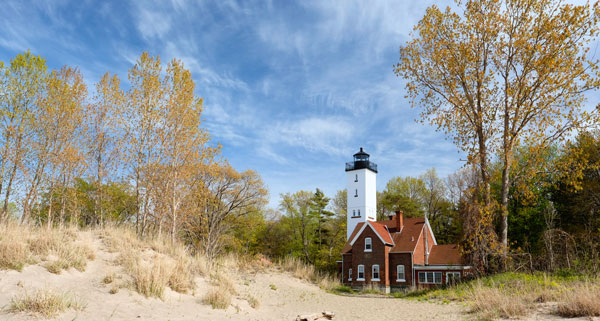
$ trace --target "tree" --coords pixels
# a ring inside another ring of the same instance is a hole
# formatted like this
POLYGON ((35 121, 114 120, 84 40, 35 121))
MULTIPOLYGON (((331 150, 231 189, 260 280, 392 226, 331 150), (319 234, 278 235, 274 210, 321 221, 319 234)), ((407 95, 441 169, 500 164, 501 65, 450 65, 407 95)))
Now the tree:
MULTIPOLYGON (((74 177, 78 177, 85 169, 84 157, 79 139, 83 136, 83 129, 84 101, 87 94, 87 90, 81 74, 75 69, 66 66, 57 71, 52 71, 46 79, 45 87, 47 91, 41 100, 34 116, 35 125, 32 130, 32 154, 29 158, 29 170, 31 174, 28 190, 25 197, 23 219, 27 220, 32 206, 36 201, 41 185, 48 190, 48 194, 52 199, 56 188, 64 188, 71 182, 74 177)), ((50 198, 47 216, 47 223, 49 227, 54 223, 54 216, 53 200, 50 198)), ((64 211, 60 211, 60 221, 62 225, 64 217, 64 211)), ((62 197, 60 201, 64 204, 65 200, 65 193, 58 193, 62 197)))
POLYGON ((40 56, 36 56, 27 51, 11 59, 10 65, 5 67, 0 61, 0 118, 2 150, 0 152, 0 193, 5 192, 3 208, 0 214, 0 220, 6 215, 14 183, 20 176, 18 172, 22 168, 24 159, 30 149, 28 141, 34 125, 33 115, 44 92, 47 69, 45 60, 40 56))
POLYGON ((86 115, 90 130, 87 136, 87 144, 89 151, 91 175, 95 176, 97 188, 94 189, 97 194, 94 198, 94 212, 99 219, 99 223, 102 225, 105 219, 104 210, 104 187, 107 182, 105 181, 107 177, 113 178, 120 157, 123 137, 123 133, 119 131, 122 123, 122 115, 125 104, 125 98, 123 90, 120 87, 120 80, 115 74, 111 77, 109 73, 105 73, 96 85, 96 95, 94 98, 94 102, 87 111, 86 115))
POLYGON ((251 170, 239 173, 228 164, 214 163, 203 167, 200 175, 195 178, 199 183, 196 187, 190 202, 186 204, 191 207, 187 209, 190 214, 185 218, 184 225, 188 240, 194 241, 199 240, 202 253, 206 254, 209 259, 214 259, 222 249, 222 238, 228 227, 227 220, 233 217, 241 217, 260 209, 266 202, 267 191, 264 187, 260 176, 255 172, 251 170))
POLYGON ((309 214, 311 201, 313 194, 308 191, 300 191, 293 194, 287 193, 281 195, 280 209, 290 218, 291 231, 294 237, 295 243, 299 243, 298 249, 306 261, 312 263, 312 257, 309 251, 309 246, 311 239, 312 232, 314 229, 315 222, 309 214))
POLYGON ((584 92, 599 86, 597 62, 588 60, 586 44, 598 34, 598 5, 564 5, 558 0, 485 0, 481 1, 456 1, 461 13, 455 13, 448 7, 444 12, 434 6, 428 8, 424 17, 415 28, 413 39, 400 49, 400 60, 395 69, 396 75, 404 77, 412 105, 423 107, 422 117, 451 136, 459 148, 467 153, 469 163, 477 165, 481 178, 483 210, 491 211, 493 207, 490 191, 490 160, 493 155, 500 157, 502 166, 500 214, 500 240, 505 252, 508 245, 508 194, 510 183, 510 170, 514 160, 514 148, 521 143, 529 144, 541 152, 555 140, 560 139, 588 118, 581 110, 584 92))
POLYGON ((383 218, 384 218, 398 211, 403 211, 406 217, 423 217, 425 209, 425 202, 424 198, 425 190, 425 183, 420 179, 412 177, 393 177, 388 182, 385 189, 380 196, 379 203, 377 207, 381 209, 383 218))

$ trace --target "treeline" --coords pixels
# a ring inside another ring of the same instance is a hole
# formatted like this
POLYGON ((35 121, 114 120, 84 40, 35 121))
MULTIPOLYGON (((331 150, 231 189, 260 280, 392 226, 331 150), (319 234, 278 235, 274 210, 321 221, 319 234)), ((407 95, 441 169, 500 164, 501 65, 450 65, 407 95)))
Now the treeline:
POLYGON ((123 88, 118 77, 107 72, 89 91, 79 70, 69 66, 49 71, 43 58, 27 52, 15 56, 9 63, 0 62, 0 189, 1 201, 0 220, 12 217, 26 223, 33 222, 40 225, 103 225, 109 223, 132 223, 141 237, 149 233, 168 234, 173 240, 179 238, 213 258, 222 247, 223 238, 231 219, 257 210, 265 204, 267 192, 258 174, 253 171, 238 172, 222 159, 219 146, 211 145, 209 134, 201 125, 202 99, 196 96, 194 80, 182 62, 174 59, 164 66, 159 57, 143 53, 129 71, 127 89, 123 88))
MULTIPOLYGON (((444 178, 439 177, 433 168, 416 177, 394 177, 388 181, 384 190, 377 193, 377 220, 385 220, 397 210, 402 210, 407 217, 422 217, 427 215, 439 244, 458 244, 468 263, 473 265, 478 273, 483 274, 501 270, 529 271, 538 270, 565 273, 599 273, 600 262, 600 132, 580 132, 571 143, 553 146, 545 151, 543 159, 534 167, 529 166, 531 147, 520 146, 516 157, 518 161, 511 171, 511 183, 509 195, 509 235, 510 244, 506 266, 494 253, 500 253, 502 249, 498 236, 502 227, 501 217, 481 211, 481 180, 477 168, 467 166, 444 178)), ((273 258, 293 256, 315 265, 318 269, 334 272, 346 239, 346 190, 339 191, 330 198, 317 188, 315 192, 305 191, 282 194, 278 210, 273 210, 244 217, 236 236, 229 239, 228 249, 248 253, 262 253, 273 258)), ((490 193, 496 205, 501 201, 501 161, 494 161, 491 165, 492 187, 490 193)))

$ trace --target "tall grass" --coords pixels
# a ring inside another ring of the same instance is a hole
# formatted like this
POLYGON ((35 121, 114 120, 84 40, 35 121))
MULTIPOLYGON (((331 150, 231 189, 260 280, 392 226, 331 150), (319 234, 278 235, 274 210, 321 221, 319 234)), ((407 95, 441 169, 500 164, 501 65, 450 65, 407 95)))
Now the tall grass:
POLYGON ((124 270, 131 279, 131 285, 134 290, 147 297, 163 298, 165 289, 168 285, 172 290, 182 293, 186 293, 195 288, 194 276, 203 270, 203 262, 197 260, 188 254, 184 246, 180 243, 157 237, 143 241, 138 238, 133 230, 126 228, 118 228, 112 227, 102 230, 101 236, 105 245, 110 252, 119 252, 117 263, 123 266, 124 270))
POLYGON ((80 271, 84 271, 88 261, 95 259, 95 253, 89 239, 84 237, 79 233, 74 230, 68 229, 51 229, 32 227, 25 225, 20 225, 13 222, 9 222, 4 224, 0 224, 0 269, 12 269, 20 271, 27 265, 31 264, 35 264, 41 261, 46 261, 45 266, 50 272, 59 273, 63 270, 73 267, 80 271))
POLYGON ((324 290, 331 291, 340 286, 339 280, 334 276, 316 270, 313 265, 306 264, 301 260, 297 258, 288 256, 278 262, 278 264, 284 271, 289 272, 295 277, 301 279, 314 283, 324 290))
POLYGON ((472 312, 482 319, 507 318, 517 318, 526 316, 537 307, 537 304, 545 302, 558 302, 557 314, 570 317, 577 316, 600 316, 600 280, 583 276, 571 276, 553 275, 541 272, 532 274, 507 272, 461 283, 451 287, 417 291, 405 293, 394 293, 396 297, 424 299, 449 300, 464 301, 472 312))
POLYGON ((205 304, 211 305, 213 309, 225 309, 231 305, 232 298, 230 292, 218 287, 214 287, 209 290, 205 295, 201 301, 205 304))
POLYGON ((596 284, 585 283, 574 286, 571 290, 563 292, 562 302, 558 306, 557 311, 559 315, 566 317, 589 317, 600 316, 600 285, 596 284))
POLYGON ((23 312, 41 315, 47 318, 51 318, 68 309, 82 310, 84 306, 67 294, 63 292, 59 292, 45 289, 47 290, 37 290, 31 294, 27 293, 11 298, 9 312, 23 312))

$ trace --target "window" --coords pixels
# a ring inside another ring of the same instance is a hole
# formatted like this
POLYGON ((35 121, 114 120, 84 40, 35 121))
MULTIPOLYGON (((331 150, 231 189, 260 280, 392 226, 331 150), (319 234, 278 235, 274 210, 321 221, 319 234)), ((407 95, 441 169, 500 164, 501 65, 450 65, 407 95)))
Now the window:
POLYGON ((459 282, 461 278, 461 273, 459 272, 447 272, 446 275, 446 284, 455 284, 459 282))
POLYGON ((418 276, 419 282, 419 283, 424 284, 441 284, 442 282, 442 272, 419 272, 418 276))
POLYGON ((348 272, 348 281, 352 281, 352 269, 350 268, 348 272))
POLYGON ((372 239, 368 237, 369 238, 365 238, 365 252, 371 252, 372 250, 372 239))
POLYGON ((353 212, 352 216, 355 217, 356 215, 356 210, 353 210, 353 212))
POLYGON ((397 277, 396 281, 399 282, 405 282, 405 272, 404 265, 397 265, 397 277))
POLYGON ((359 210, 358 208, 357 213, 359 217, 361 216, 360 211, 360 209, 359 210))
POLYGON ((358 197, 358 193, 357 189, 355 189, 355 193, 354 197, 358 197))
POLYGON ((364 281, 364 265, 358 265, 358 270, 357 281, 364 281))
POLYGON ((358 176, 359 175, 355 174, 355 182, 358 182, 358 176))
POLYGON ((371 280, 374 281, 378 281, 380 280, 379 275, 379 265, 373 265, 372 268, 372 276, 371 280))

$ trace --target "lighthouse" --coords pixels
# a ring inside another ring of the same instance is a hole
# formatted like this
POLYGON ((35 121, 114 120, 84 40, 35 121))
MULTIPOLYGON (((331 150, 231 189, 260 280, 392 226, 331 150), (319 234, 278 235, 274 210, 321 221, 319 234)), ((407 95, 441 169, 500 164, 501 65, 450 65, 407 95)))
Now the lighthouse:
POLYGON ((345 169, 347 176, 347 240, 359 222, 376 221, 376 185, 377 165, 369 160, 369 155, 361 147, 359 152, 353 155, 355 160, 347 163, 345 169))

